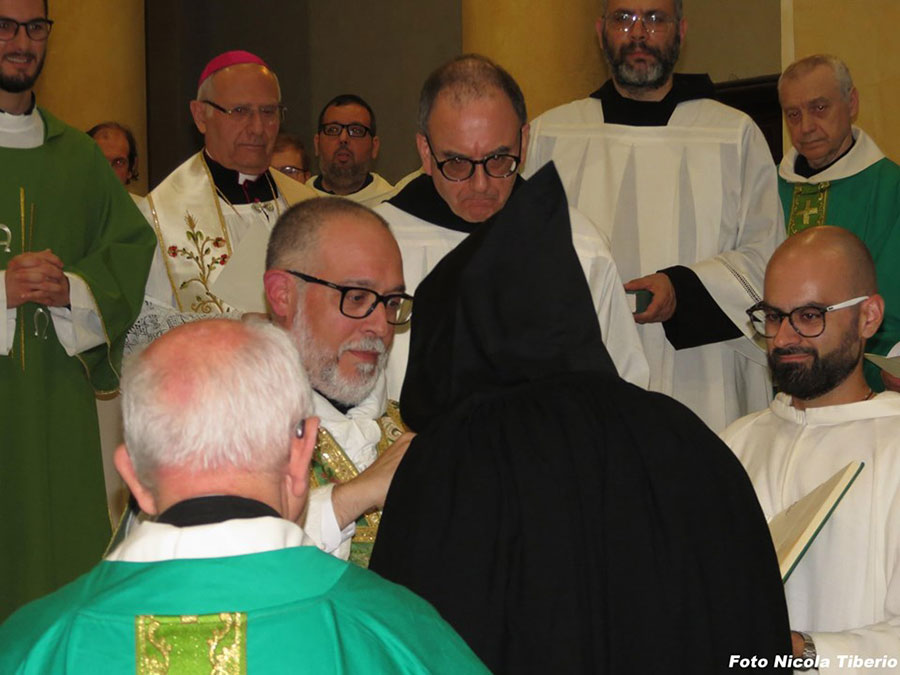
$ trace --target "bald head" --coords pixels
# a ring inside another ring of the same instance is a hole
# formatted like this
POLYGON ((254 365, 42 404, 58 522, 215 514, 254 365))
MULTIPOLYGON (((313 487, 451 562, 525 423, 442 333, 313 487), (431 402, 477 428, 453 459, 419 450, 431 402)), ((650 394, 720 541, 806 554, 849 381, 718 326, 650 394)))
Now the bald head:
POLYGON ((873 258, 864 243, 849 230, 833 226, 811 227, 790 237, 775 251, 768 265, 766 275, 766 289, 768 297, 770 277, 779 278, 782 270, 804 270, 809 282, 818 285, 824 284, 835 292, 851 297, 877 294, 877 280, 873 258))
POLYGON ((201 321, 177 327, 152 343, 150 347, 126 364, 122 380, 125 443, 138 476, 145 485, 154 485, 161 472, 174 469, 198 472, 216 471, 253 472, 276 471, 286 461, 295 424, 312 413, 311 394, 298 355, 289 337, 275 326, 218 319, 201 321))

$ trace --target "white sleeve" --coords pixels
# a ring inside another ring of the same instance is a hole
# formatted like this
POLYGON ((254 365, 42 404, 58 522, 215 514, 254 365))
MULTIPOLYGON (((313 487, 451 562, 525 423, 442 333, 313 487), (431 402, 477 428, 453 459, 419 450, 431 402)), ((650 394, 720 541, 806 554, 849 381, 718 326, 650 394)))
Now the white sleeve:
POLYGON ((605 237, 588 218, 578 211, 570 208, 570 217, 575 248, 589 285, 601 330, 603 341, 619 374, 624 379, 644 389, 649 385, 649 367, 625 292, 624 287, 608 248, 605 237))
POLYGON ((311 489, 305 519, 302 528, 322 551, 344 560, 349 558, 352 537, 355 533, 355 521, 342 530, 339 529, 332 503, 332 492, 334 484, 323 486, 311 489))
POLYGON ((74 356, 106 342, 106 333, 93 294, 85 281, 76 275, 65 273, 69 283, 69 308, 61 307, 48 307, 59 342, 69 356, 74 356))
POLYGON ((5 314, 5 320, 0 320, 0 355, 8 355, 12 348, 15 336, 17 312, 15 308, 8 308, 6 300, 5 277, 5 270, 0 270, 0 307, 5 314))
POLYGON ((900 659, 900 617, 895 617, 884 622, 839 632, 810 632, 821 664, 827 658, 828 666, 819 665, 819 675, 849 675, 853 674, 898 672, 897 666, 890 667, 886 664, 877 660, 886 658, 900 659))

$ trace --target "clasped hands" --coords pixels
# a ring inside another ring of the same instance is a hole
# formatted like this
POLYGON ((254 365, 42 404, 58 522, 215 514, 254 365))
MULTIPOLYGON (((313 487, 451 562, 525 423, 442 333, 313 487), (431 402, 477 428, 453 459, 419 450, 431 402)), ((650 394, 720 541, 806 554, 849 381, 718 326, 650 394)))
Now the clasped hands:
POLYGON ((28 302, 33 302, 52 307, 64 307, 70 304, 69 292, 70 294, 69 282, 63 271, 63 263, 49 248, 41 251, 23 253, 11 258, 5 271, 5 280, 7 308, 15 308, 28 302))

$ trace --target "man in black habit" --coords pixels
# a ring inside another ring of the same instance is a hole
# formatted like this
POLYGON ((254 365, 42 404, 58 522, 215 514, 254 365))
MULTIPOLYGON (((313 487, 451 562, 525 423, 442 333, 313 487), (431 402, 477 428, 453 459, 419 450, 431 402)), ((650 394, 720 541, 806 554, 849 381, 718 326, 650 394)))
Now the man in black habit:
POLYGON ((728 671, 733 655, 756 659, 763 672, 773 672, 775 655, 790 653, 790 635, 779 571, 769 534, 750 482, 734 455, 694 414, 671 398, 639 389, 619 378, 603 345, 587 285, 573 249, 565 195, 552 164, 519 189, 496 220, 474 232, 438 264, 417 289, 409 364, 400 401, 406 423, 417 433, 391 484, 370 567, 386 578, 405 585, 431 602, 493 671, 500 673, 715 673, 728 671))

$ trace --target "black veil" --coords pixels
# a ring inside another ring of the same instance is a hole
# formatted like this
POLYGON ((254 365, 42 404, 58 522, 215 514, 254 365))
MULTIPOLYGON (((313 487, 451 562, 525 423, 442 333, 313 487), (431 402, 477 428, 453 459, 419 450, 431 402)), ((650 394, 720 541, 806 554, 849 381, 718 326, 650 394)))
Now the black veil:
POLYGON ((405 421, 418 433, 399 468, 389 492, 369 568, 429 599, 493 671, 511 673, 711 673, 727 671, 731 654, 768 658, 790 653, 790 636, 780 576, 765 522, 748 478, 732 453, 694 414, 670 398, 642 390, 620 379, 603 345, 587 284, 573 248, 565 196, 554 166, 548 165, 519 189, 498 217, 472 234, 438 264, 417 290, 409 364, 400 402, 405 421))

